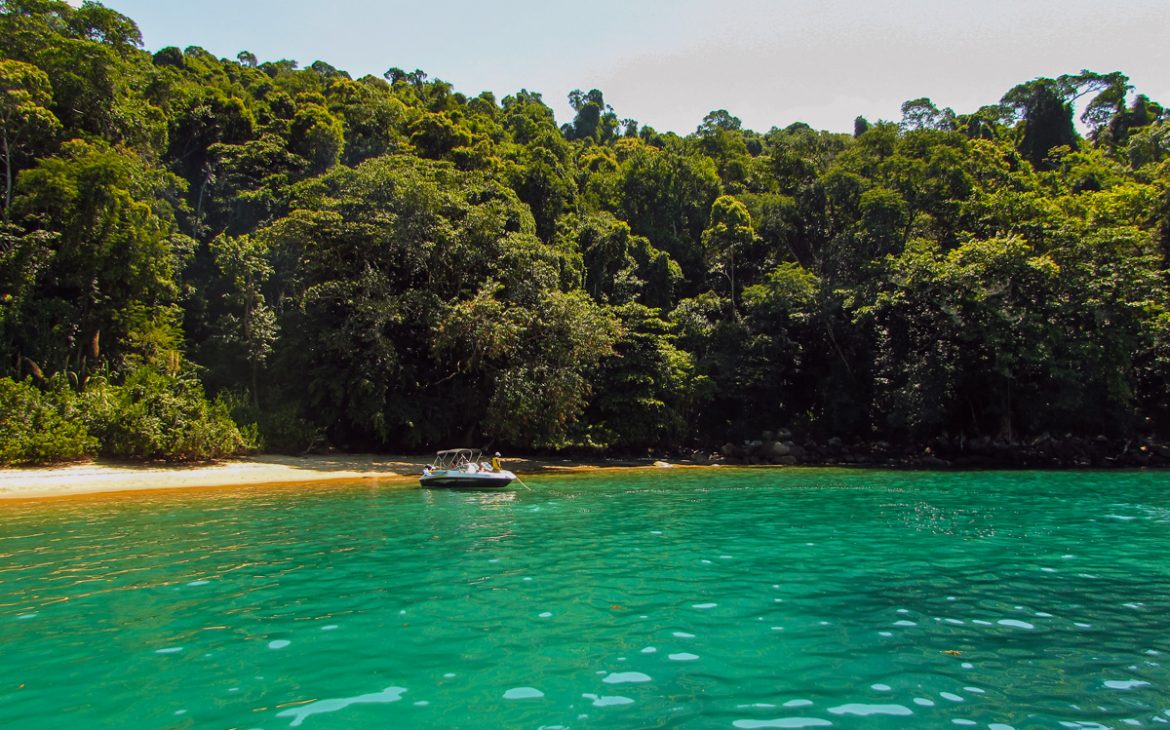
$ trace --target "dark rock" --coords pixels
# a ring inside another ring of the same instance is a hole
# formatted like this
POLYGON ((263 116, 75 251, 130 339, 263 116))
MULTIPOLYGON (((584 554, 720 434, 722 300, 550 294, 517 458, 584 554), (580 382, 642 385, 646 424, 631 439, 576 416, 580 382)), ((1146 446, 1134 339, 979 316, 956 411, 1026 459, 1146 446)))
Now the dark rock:
MULTIPOLYGON (((1149 437, 1126 440, 1097 436, 1053 435, 1046 433, 1020 440, 994 439, 987 436, 969 439, 964 436, 939 437, 915 443, 893 444, 886 441, 862 441, 832 437, 823 442, 804 440, 796 442, 778 437, 786 431, 778 429, 769 433, 776 438, 762 441, 728 442, 717 453, 681 452, 698 463, 802 464, 819 465, 841 464, 936 469, 959 468, 1063 468, 1170 467, 1170 441, 1161 442, 1149 437)), ((654 458, 670 460, 668 456, 650 454, 654 458)))
POLYGON ((970 454, 982 455, 990 452, 991 438, 986 436, 981 436, 966 441, 966 449, 970 454))
POLYGON ((765 442, 760 451, 762 456, 774 460, 789 456, 793 453, 790 446, 784 443, 776 441, 765 442))

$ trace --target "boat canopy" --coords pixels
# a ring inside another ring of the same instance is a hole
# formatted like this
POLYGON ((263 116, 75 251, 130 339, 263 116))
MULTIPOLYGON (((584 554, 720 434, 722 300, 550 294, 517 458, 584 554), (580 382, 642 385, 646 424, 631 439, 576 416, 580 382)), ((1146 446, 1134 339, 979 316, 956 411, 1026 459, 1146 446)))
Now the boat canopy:
POLYGON ((482 450, 469 448, 441 450, 436 453, 435 466, 442 469, 454 468, 467 463, 478 463, 482 457, 482 450))

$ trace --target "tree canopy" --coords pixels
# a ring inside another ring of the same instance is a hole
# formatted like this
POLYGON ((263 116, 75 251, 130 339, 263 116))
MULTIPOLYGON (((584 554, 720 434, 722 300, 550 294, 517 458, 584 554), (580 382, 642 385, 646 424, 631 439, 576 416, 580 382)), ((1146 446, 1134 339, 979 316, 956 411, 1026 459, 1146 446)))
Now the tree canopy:
POLYGON ((785 429, 816 438, 919 444, 938 439, 1028 441, 1056 433, 1122 439, 1170 434, 1170 114, 1117 73, 1080 72, 1025 81, 972 113, 957 113, 925 97, 906 101, 896 122, 857 118, 852 135, 816 131, 801 123, 753 132, 727 109, 714 110, 686 137, 619 117, 598 88, 569 94, 575 118, 560 126, 538 92, 467 95, 417 69, 355 78, 323 61, 220 59, 197 46, 146 51, 134 21, 93 2, 77 8, 58 0, 0 0, 0 161, 4 169, 0 249, 0 390, 11 463, 110 453, 145 458, 205 458, 249 447, 414 450, 474 441, 523 450, 578 448, 632 452, 705 448, 785 429))

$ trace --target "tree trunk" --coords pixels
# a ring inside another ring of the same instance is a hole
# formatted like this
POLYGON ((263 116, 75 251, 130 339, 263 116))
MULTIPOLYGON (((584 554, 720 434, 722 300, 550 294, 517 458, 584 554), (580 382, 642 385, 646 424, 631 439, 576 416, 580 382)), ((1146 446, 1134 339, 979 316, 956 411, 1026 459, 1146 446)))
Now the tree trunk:
POLYGON ((730 289, 730 297, 733 321, 738 321, 738 313, 736 305, 735 266, 734 248, 729 251, 730 266, 729 267, 730 289))
POLYGON ((3 211, 5 220, 7 218, 12 199, 13 177, 9 141, 6 131, 0 137, 0 155, 2 155, 5 167, 5 188, 4 207, 3 211))
POLYGON ((1014 443, 1014 433, 1012 411, 1012 402, 1011 381, 1009 380, 1005 385, 1004 393, 1002 400, 998 438, 1007 443, 1014 443))
POLYGON ((258 368, 257 364, 254 360, 250 363, 251 367, 251 379, 252 401, 258 417, 259 417, 260 406, 258 396, 258 368))

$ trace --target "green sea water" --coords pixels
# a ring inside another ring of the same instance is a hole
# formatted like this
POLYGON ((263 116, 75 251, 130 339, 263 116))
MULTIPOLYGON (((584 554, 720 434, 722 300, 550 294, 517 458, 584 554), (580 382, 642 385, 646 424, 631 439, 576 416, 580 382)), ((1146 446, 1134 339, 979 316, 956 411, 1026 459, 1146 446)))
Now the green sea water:
POLYGON ((377 484, 163 493, 0 505, 0 728, 947 728, 1157 728, 1170 723, 1170 474, 1129 472, 961 473, 719 468, 614 472, 531 478, 532 491, 460 492, 377 484))

